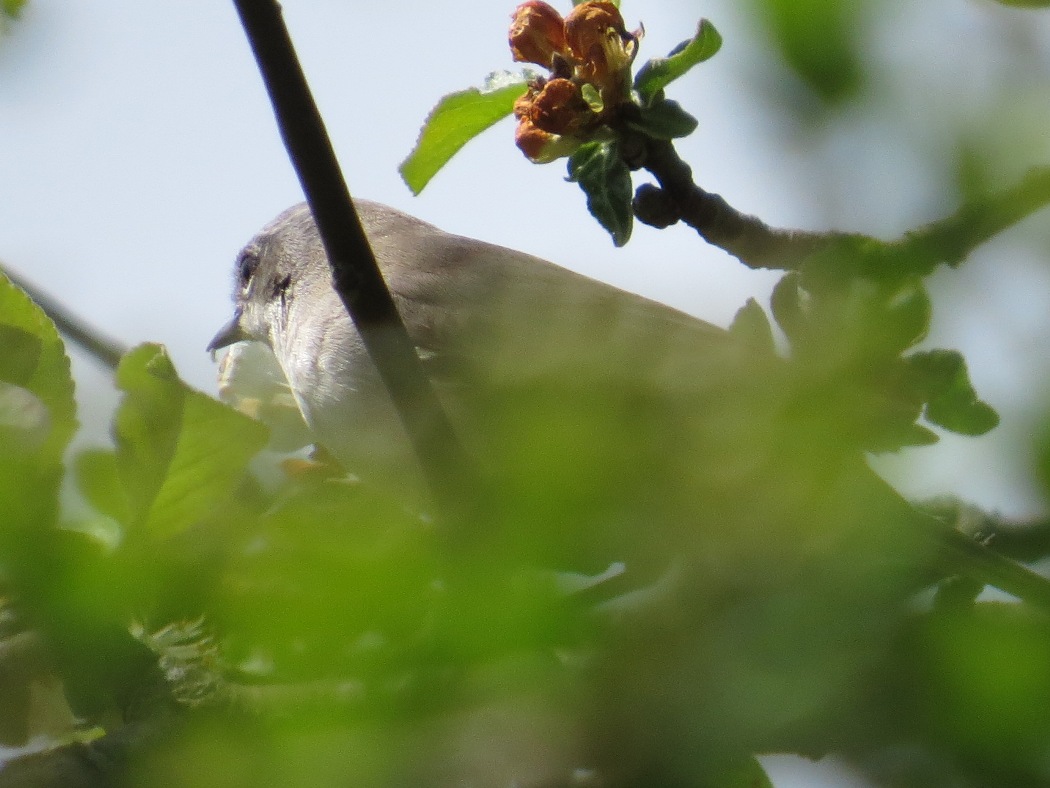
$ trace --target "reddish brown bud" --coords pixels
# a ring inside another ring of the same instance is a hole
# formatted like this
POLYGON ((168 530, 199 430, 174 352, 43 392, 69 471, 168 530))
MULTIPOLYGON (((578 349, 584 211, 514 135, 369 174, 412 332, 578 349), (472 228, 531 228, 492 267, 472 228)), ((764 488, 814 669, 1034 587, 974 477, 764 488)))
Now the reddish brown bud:
POLYGON ((555 134, 570 134, 576 132, 595 119, 595 114, 583 97, 579 87, 569 80, 558 78, 547 82, 532 101, 528 116, 535 126, 545 131, 555 134))
POLYGON ((566 48, 564 22, 560 14, 552 7, 541 0, 528 0, 517 7, 512 17, 513 21, 509 33, 509 41, 514 61, 534 63, 548 68, 552 66, 555 53, 563 54, 566 48))
POLYGON ((570 155, 580 146, 581 140, 570 135, 563 135, 553 134, 536 127, 529 118, 523 117, 519 121, 516 131, 515 140, 516 144, 528 159, 535 163, 548 163, 562 157, 570 155))
POLYGON ((514 103, 513 114, 516 119, 530 116, 532 104, 538 94, 540 88, 532 85, 531 84, 526 93, 522 94, 514 103))
POLYGON ((600 89, 618 85, 632 62, 637 48, 637 41, 634 35, 627 32, 622 16, 614 4, 600 0, 590 0, 575 7, 566 18, 564 24, 566 45, 572 57, 579 65, 578 75, 585 81, 597 85, 600 89))

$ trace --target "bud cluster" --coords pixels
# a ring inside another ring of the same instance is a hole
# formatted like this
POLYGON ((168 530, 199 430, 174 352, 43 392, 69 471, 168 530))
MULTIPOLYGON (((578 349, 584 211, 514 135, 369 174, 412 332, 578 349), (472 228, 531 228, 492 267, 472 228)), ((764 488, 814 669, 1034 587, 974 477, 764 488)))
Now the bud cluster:
POLYGON ((615 114, 619 106, 629 99, 630 68, 636 54, 641 32, 629 33, 617 6, 603 0, 589 0, 578 5, 564 18, 543 0, 527 0, 514 11, 509 41, 514 60, 542 65, 551 72, 550 78, 538 78, 531 82, 526 93, 516 102, 514 112, 518 125, 515 138, 518 146, 529 159, 537 163, 548 162, 570 154, 615 114))

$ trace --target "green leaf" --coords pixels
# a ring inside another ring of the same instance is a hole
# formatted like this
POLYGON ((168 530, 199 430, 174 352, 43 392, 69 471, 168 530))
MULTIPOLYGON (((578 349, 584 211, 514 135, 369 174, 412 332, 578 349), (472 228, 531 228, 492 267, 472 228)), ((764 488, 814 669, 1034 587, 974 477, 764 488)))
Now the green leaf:
POLYGON ((995 410, 979 399, 970 381, 964 358, 956 351, 934 350, 915 354, 906 358, 913 371, 917 372, 919 384, 927 395, 927 403, 924 411, 925 419, 955 433, 974 436, 981 435, 998 426, 999 418, 995 410))
POLYGON ((616 247, 623 246, 630 238, 632 227, 632 188, 630 171, 622 159, 617 142, 592 142, 582 145, 568 160, 568 180, 578 183, 586 195, 588 210, 610 234, 616 247))
POLYGON ((0 325, 0 346, 4 351, 0 359, 0 380, 17 385, 25 385, 30 379, 39 362, 43 343, 39 337, 21 328, 8 325, 0 325))
POLYGON ((806 295, 801 286, 801 276, 796 272, 789 272, 782 277, 775 286, 771 296, 770 304, 773 315, 780 327, 792 342, 797 342, 803 335, 807 325, 806 304, 806 295))
POLYGON ((1023 8, 1045 8, 1050 7, 1050 0, 994 0, 1000 4, 1012 7, 1023 8))
MULTIPOLYGON (((24 389, 46 409, 50 430, 46 440, 39 444, 35 453, 43 463, 60 464, 65 449, 77 426, 74 388, 69 359, 57 330, 49 317, 27 296, 0 273, 0 379, 24 389)), ((23 396, 19 401, 28 402, 23 396)))
POLYGON ((865 28, 861 20, 870 5, 862 0, 751 0, 784 60, 815 92, 824 101, 833 103, 844 100, 855 94, 864 84, 863 66, 857 54, 863 48, 858 44, 859 32, 865 28))
POLYGON ((82 452, 74 459, 74 466, 78 487, 89 503, 99 512, 125 525, 129 524, 130 516, 127 499, 118 468, 116 452, 107 450, 97 449, 82 452))
POLYGON ((2 10, 3 14, 11 18, 17 18, 29 0, 3 0, 0 3, 0 10, 2 10))
POLYGON ((757 759, 751 755, 730 767, 722 770, 705 782, 713 788, 773 788, 773 784, 757 759))
POLYGON ((920 279, 916 279, 906 283, 892 294, 886 306, 885 323, 887 333, 892 335, 890 342, 902 351, 916 344, 927 336, 932 315, 932 305, 928 294, 920 279))
POLYGON ((765 312, 754 298, 750 298, 746 303, 736 314, 729 328, 730 333, 740 338, 759 351, 768 354, 775 354, 775 345, 771 325, 765 312))
POLYGON ((642 103, 648 105, 659 91, 663 90, 668 84, 685 74, 694 66, 712 57, 721 48, 722 38, 715 28, 707 19, 702 19, 693 38, 682 42, 665 58, 659 58, 647 61, 637 73, 634 84, 634 88, 642 98, 642 103))
POLYGON ((419 194, 439 170, 468 142, 503 118, 512 113, 515 101, 524 93, 526 83, 524 77, 487 91, 473 88, 450 94, 441 99, 425 121, 414 149, 398 168, 403 179, 414 194, 419 194))
POLYGON ((687 136, 695 130, 698 124, 697 120, 683 109, 677 102, 669 100, 659 100, 650 106, 643 106, 639 108, 638 117, 627 120, 629 126, 653 138, 668 140, 687 136))
POLYGON ((51 430, 51 423, 48 411, 44 403, 29 390, 0 380, 0 444, 7 454, 24 455, 35 454, 46 442, 51 430))
POLYGON ((144 344, 128 353, 118 369, 117 384, 126 394, 116 416, 115 429, 117 445, 116 466, 129 505, 128 518, 132 525, 158 538, 174 535, 193 525, 223 501, 239 481, 249 460, 266 445, 267 431, 263 425, 181 383, 163 347, 144 344))

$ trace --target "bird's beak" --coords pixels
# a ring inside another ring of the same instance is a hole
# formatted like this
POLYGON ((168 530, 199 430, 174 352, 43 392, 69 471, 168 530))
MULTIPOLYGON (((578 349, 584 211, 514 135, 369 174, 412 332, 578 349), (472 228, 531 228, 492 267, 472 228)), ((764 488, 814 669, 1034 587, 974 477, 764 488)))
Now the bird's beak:
POLYGON ((237 309, 233 317, 227 324, 223 326, 208 344, 207 350, 212 353, 220 349, 241 341, 251 340, 251 338, 243 329, 240 323, 242 313, 240 309, 237 309))

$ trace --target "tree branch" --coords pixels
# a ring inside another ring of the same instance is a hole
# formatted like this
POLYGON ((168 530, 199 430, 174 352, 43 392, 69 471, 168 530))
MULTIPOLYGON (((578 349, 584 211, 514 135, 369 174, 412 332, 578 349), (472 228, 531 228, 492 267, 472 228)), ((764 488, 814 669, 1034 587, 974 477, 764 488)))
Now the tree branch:
POLYGON ((1032 168, 1016 185, 996 193, 978 198, 964 205, 953 215, 907 233, 903 238, 891 245, 890 252, 924 263, 928 268, 914 273, 927 274, 938 264, 943 263, 951 267, 957 267, 979 246, 1030 215, 1050 204, 1050 167, 1032 168))
POLYGON ((693 182, 691 169, 678 155, 671 141, 648 140, 640 164, 656 178, 660 187, 647 184, 637 190, 633 208, 640 222, 663 228, 681 220, 696 230, 707 242, 738 258, 743 264, 754 269, 797 270, 812 254, 844 241, 854 253, 870 255, 867 266, 873 275, 902 274, 924 276, 941 263, 955 268, 979 246, 1050 203, 1050 167, 1033 168, 1016 186, 968 202, 951 216, 912 231, 898 241, 887 243, 858 234, 835 232, 819 233, 773 228, 753 216, 738 212, 719 195, 707 192, 693 182))
POLYGON ((121 343, 106 336, 73 313, 56 299, 18 275, 6 268, 0 268, 0 272, 19 288, 23 290, 47 315, 66 338, 112 372, 116 370, 122 356, 127 352, 127 348, 121 343))
POLYGON ((637 190, 634 205, 635 213, 642 222, 662 228, 681 220, 692 227, 709 243, 736 257, 748 267, 788 270, 797 269, 805 259, 833 240, 852 237, 837 233, 817 233, 773 228, 756 217, 738 212, 719 195, 707 192, 693 182, 691 168, 679 157, 671 141, 649 140, 642 166, 656 178, 660 186, 644 185, 637 190))
POLYGON ((468 467, 465 453, 416 356, 415 349, 382 276, 357 214, 330 141, 282 19, 280 5, 274 0, 234 0, 273 106, 279 129, 313 214, 332 268, 334 285, 354 323, 392 399, 437 502, 448 511, 461 503, 455 494, 468 467))

